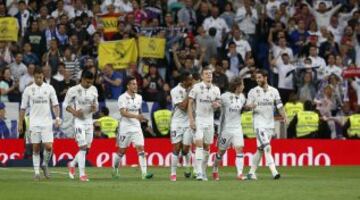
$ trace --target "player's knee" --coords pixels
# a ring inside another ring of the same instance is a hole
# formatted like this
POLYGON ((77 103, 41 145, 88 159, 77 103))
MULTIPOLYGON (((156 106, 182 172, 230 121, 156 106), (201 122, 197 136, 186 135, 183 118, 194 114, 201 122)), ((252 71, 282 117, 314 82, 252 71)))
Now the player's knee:
POLYGON ((271 146, 268 144, 263 147, 265 148, 263 148, 265 152, 271 152, 271 146))

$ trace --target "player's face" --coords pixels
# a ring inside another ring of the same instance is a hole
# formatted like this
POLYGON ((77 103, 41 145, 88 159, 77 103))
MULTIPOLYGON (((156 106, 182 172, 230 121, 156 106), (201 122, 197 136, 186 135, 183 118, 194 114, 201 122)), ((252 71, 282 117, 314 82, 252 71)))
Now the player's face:
POLYGON ((261 74, 257 73, 256 76, 256 81, 259 86, 263 87, 266 83, 266 77, 265 77, 261 74))
POLYGON ((34 73, 34 81, 37 85, 41 86, 39 85, 42 85, 44 77, 44 76, 41 72, 40 74, 36 73, 35 75, 34 73))
POLYGON ((81 79, 81 84, 83 88, 87 89, 91 87, 93 83, 94 80, 92 79, 88 79, 85 78, 81 79))
POLYGON ((133 80, 132 80, 129 82, 127 87, 129 91, 133 93, 137 93, 138 89, 137 81, 135 79, 133 80))
POLYGON ((187 88, 191 87, 193 83, 193 78, 190 76, 186 78, 184 82, 184 87, 187 88))
POLYGON ((211 83, 212 81, 212 77, 213 79, 212 75, 212 71, 210 70, 204 70, 202 73, 202 80, 207 83, 211 83))

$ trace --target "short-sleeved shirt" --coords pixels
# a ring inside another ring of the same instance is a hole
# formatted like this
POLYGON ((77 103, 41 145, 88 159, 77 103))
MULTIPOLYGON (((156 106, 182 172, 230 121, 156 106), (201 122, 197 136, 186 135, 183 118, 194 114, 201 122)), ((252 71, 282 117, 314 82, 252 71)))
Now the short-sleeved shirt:
MULTIPOLYGON (((118 99, 118 104, 119 110, 120 110, 124 108, 128 112, 132 114, 138 115, 139 114, 141 110, 142 100, 142 96, 138 94, 135 94, 135 96, 131 96, 128 92, 124 92, 118 99)), ((132 131, 137 131, 137 130, 141 129, 141 125, 138 119, 125 117, 126 116, 121 116, 121 121, 119 129, 123 132, 126 130, 127 132, 132 131)))
POLYGON ((187 98, 187 92, 185 88, 180 85, 182 84, 178 84, 175 88, 172 89, 170 93, 172 101, 173 107, 173 114, 171 122, 172 125, 176 125, 182 127, 188 127, 189 125, 188 117, 187 112, 179 108, 177 105, 182 102, 187 98))
POLYGON ((51 105, 54 106, 58 105, 58 101, 55 90, 52 86, 46 83, 41 83, 43 84, 40 86, 34 83, 29 86, 25 88, 22 96, 21 107, 24 110, 29 109, 30 121, 30 127, 35 126, 52 126, 53 122, 51 110, 51 105))
MULTIPOLYGON (((107 88, 111 94, 111 99, 118 99, 118 97, 122 94, 123 90, 123 86, 122 85, 118 86, 114 86, 109 83, 107 83, 105 84, 107 88)), ((117 72, 113 72, 111 76, 112 77, 108 77, 113 81, 119 79, 123 80, 124 78, 122 73, 117 72)))
POLYGON ((253 118, 254 128, 274 128, 275 125, 274 120, 274 115, 275 107, 280 108, 283 106, 278 90, 273 87, 269 86, 268 87, 266 91, 262 88, 262 87, 258 86, 249 91, 247 102, 247 104, 252 104, 252 103, 256 104, 256 106, 253 111, 253 118))
POLYGON ((97 108, 98 104, 98 92, 96 88, 97 87, 91 86, 86 89, 79 84, 70 88, 67 93, 64 101, 64 105, 65 107, 70 106, 77 110, 81 109, 83 113, 83 118, 76 118, 75 116, 74 120, 75 124, 83 124, 88 125, 93 124, 92 111, 92 106, 94 103, 97 108))
POLYGON ((189 94, 190 98, 194 99, 195 103, 195 111, 196 119, 195 117, 196 123, 197 123, 205 125, 213 125, 214 121, 214 108, 212 107, 212 103, 216 100, 220 100, 220 89, 216 86, 212 84, 208 87, 204 82, 200 82, 200 83, 195 84, 189 94))
POLYGON ((234 128, 241 128, 241 111, 244 105, 246 100, 244 95, 243 94, 237 95, 233 93, 229 92, 225 92, 225 93, 221 95, 221 124, 221 130, 223 130, 229 128, 233 129, 234 128))

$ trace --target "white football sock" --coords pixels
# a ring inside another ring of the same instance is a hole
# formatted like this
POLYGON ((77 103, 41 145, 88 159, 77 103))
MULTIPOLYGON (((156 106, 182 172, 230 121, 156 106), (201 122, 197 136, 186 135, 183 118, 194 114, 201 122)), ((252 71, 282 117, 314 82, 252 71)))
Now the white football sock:
POLYGON ((78 160, 80 155, 80 151, 78 151, 73 160, 70 162, 70 166, 72 167, 76 167, 77 163, 78 165, 78 160))
POLYGON ((202 168, 203 158, 204 160, 203 152, 203 148, 201 147, 196 147, 195 152, 195 159, 196 159, 195 163, 196 171, 197 173, 202 175, 203 173, 202 168))
POLYGON ((221 155, 217 153, 215 157, 215 159, 213 167, 213 172, 218 172, 219 165, 222 159, 222 156, 221 155))
POLYGON ((263 153, 263 151, 257 150, 255 154, 252 159, 252 164, 250 170, 249 174, 250 173, 251 174, 255 174, 257 168, 261 160, 263 153))
POLYGON ((273 157, 271 153, 271 147, 268 145, 264 148, 264 152, 267 164, 272 174, 272 176, 274 176, 278 174, 278 171, 277 171, 273 157))
POLYGON ((189 151, 187 154, 183 155, 183 166, 184 166, 187 173, 191 172, 190 171, 191 163, 191 154, 189 151))
POLYGON ((209 151, 205 151, 204 149, 203 154, 202 170, 203 174, 206 174, 208 163, 209 155, 209 151))
POLYGON ((44 156, 42 165, 47 167, 49 163, 50 159, 52 155, 52 149, 51 151, 47 151, 45 148, 43 152, 43 158, 44 156))
POLYGON ((32 156, 34 171, 36 175, 39 175, 40 173, 40 154, 38 153, 33 153, 32 156))
POLYGON ((236 156, 235 162, 237 171, 237 174, 238 176, 242 174, 243 173, 244 161, 244 157, 243 153, 238 153, 236 156))
POLYGON ((147 165, 146 161, 145 152, 139 152, 138 155, 139 163, 141 170, 142 174, 147 174, 147 165))
POLYGON ((176 175, 176 171, 178 163, 178 154, 173 153, 172 155, 171 164, 171 175, 176 175))
POLYGON ((86 150, 80 150, 79 152, 78 161, 79 169, 79 173, 80 177, 85 175, 85 171, 86 159, 86 150))
POLYGON ((123 155, 124 154, 115 154, 115 156, 112 166, 114 169, 120 168, 119 167, 122 161, 123 155))

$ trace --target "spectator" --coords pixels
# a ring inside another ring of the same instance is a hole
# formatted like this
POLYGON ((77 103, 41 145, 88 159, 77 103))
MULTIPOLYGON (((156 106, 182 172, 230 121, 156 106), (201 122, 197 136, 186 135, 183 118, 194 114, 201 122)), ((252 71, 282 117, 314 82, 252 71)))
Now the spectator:
POLYGON ((57 73, 57 69, 60 62, 62 62, 62 60, 59 48, 58 47, 58 43, 56 39, 52 39, 50 42, 50 48, 48 52, 44 57, 45 62, 51 67, 51 71, 55 74, 57 73))
POLYGON ((64 49, 68 44, 69 42, 69 38, 67 34, 67 30, 66 25, 62 24, 60 24, 59 23, 58 28, 56 32, 56 39, 57 39, 59 43, 60 49, 64 49))
POLYGON ((83 45, 87 45, 90 39, 90 35, 89 34, 83 26, 83 22, 81 17, 76 17, 74 21, 75 21, 74 25, 75 25, 73 29, 72 30, 70 35, 76 35, 79 41, 79 44, 83 45))
POLYGON ((323 97, 317 98, 313 101, 316 103, 316 108, 319 112, 321 117, 326 121, 331 131, 330 139, 331 137, 332 139, 336 137, 336 129, 335 122, 330 120, 326 120, 330 117, 333 117, 332 111, 336 109, 336 104, 333 93, 334 92, 332 87, 330 85, 326 85, 323 91, 324 95, 323 97))
POLYGON ((15 62, 14 62, 9 65, 12 77, 15 81, 21 79, 19 78, 27 72, 27 68, 23 62, 22 63, 23 57, 24 56, 20 53, 17 53, 15 58, 15 62))
POLYGON ((12 58, 9 46, 11 46, 6 42, 0 41, 0 68, 4 67, 8 64, 12 62, 12 58))
POLYGON ((320 79, 320 80, 324 78, 324 71, 326 67, 326 65, 325 61, 322 57, 318 56, 318 48, 315 46, 311 46, 309 50, 309 58, 311 59, 312 67, 317 68, 317 71, 318 79, 320 79))
POLYGON ((332 74, 336 75, 338 77, 342 77, 342 69, 340 67, 336 66, 336 61, 335 56, 334 54, 330 54, 329 56, 328 54, 327 61, 327 65, 324 70, 324 76, 327 77, 331 75, 332 74))
POLYGON ((326 2, 320 2, 318 5, 318 10, 315 10, 307 1, 303 1, 303 3, 307 5, 311 13, 315 18, 316 22, 317 23, 319 27, 325 26, 325 27, 329 26, 330 20, 330 19, 342 6, 342 4, 339 4, 334 7, 330 10, 328 12, 328 9, 325 3, 326 2))
POLYGON ((221 92, 222 93, 226 91, 228 89, 229 83, 227 76, 225 74, 224 67, 223 69, 222 63, 218 62, 216 65, 215 70, 213 73, 213 83, 218 86, 221 92))
POLYGON ((64 1, 62 0, 58 0, 56 6, 57 7, 56 10, 54 10, 51 14, 51 16, 55 18, 59 18, 60 16, 64 15, 70 18, 71 19, 75 17, 75 15, 74 11, 71 7, 67 6, 64 6, 64 1))
POLYGON ((56 37, 57 28, 56 27, 56 19, 52 17, 51 17, 47 19, 47 23, 48 25, 44 33, 45 33, 45 34, 47 49, 51 48, 50 47, 51 40, 55 39, 56 37))
POLYGON ((339 52, 339 47, 338 43, 334 40, 334 37, 332 33, 330 32, 328 32, 326 41, 325 41, 320 44, 319 55, 324 58, 325 58, 331 54, 338 54, 339 52))
POLYGON ((235 76, 235 75, 230 69, 229 61, 226 59, 224 59, 220 62, 222 62, 222 65, 225 71, 225 75, 226 75, 228 80, 231 81, 235 76))
POLYGON ((294 54, 296 55, 303 50, 304 46, 305 46, 306 40, 309 35, 305 28, 305 21, 303 20, 299 20, 297 24, 297 29, 294 31, 290 33, 291 46, 294 54))
POLYGON ((124 79, 124 74, 121 72, 114 71, 112 64, 106 64, 103 69, 103 74, 104 72, 103 78, 103 82, 105 87, 106 95, 108 99, 113 99, 117 100, 121 93, 122 94, 124 90, 122 83, 124 79))
POLYGON ((315 97, 316 93, 316 89, 314 84, 312 75, 311 71, 309 72, 305 72, 304 76, 303 77, 303 83, 300 87, 298 91, 298 94, 300 101, 304 102, 307 101, 312 101, 315 97))
POLYGON ((9 128, 8 128, 6 123, 6 119, 5 114, 6 116, 5 104, 2 102, 0 102, 0 139, 5 139, 10 138, 10 133, 9 128))
POLYGON ((31 44, 31 48, 33 51, 39 58, 42 57, 42 56, 46 49, 46 39, 44 34, 39 29, 38 22, 36 21, 32 21, 31 24, 30 30, 25 34, 24 39, 24 43, 29 43, 31 44))
POLYGON ((246 67, 243 67, 239 73, 239 78, 240 76, 243 80, 244 84, 244 95, 247 95, 249 91, 253 88, 257 86, 257 83, 255 77, 255 73, 257 68, 253 57, 249 56, 246 61, 245 66, 246 67))
POLYGON ((163 80, 159 74, 155 65, 151 64, 149 70, 148 74, 146 75, 145 76, 143 80, 143 87, 142 85, 143 90, 142 94, 145 101, 155 101, 157 100, 157 96, 162 92, 163 80))
POLYGON ((71 51, 70 47, 67 47, 64 52, 64 57, 62 58, 64 65, 65 63, 65 68, 70 71, 71 75, 71 79, 75 81, 78 81, 80 76, 80 64, 78 59, 76 55, 71 51))
POLYGON ((199 8, 196 12, 197 24, 197 26, 201 26, 203 24, 204 20, 210 16, 210 7, 208 2, 200 1, 199 0, 200 6, 199 4, 199 8))
POLYGON ((27 73, 21 76, 19 82, 19 89, 22 94, 23 92, 27 86, 31 85, 34 81, 34 77, 33 76, 35 68, 35 65, 34 64, 30 64, 27 69, 27 73))
POLYGON ((8 68, 3 68, 1 72, 0 91, 1 96, 0 97, 0 102, 9 102, 10 99, 11 101, 11 94, 15 94, 15 93, 19 94, 18 89, 18 83, 12 80, 11 77, 10 69, 8 68))
POLYGON ((18 11, 16 15, 13 17, 16 17, 20 26, 19 28, 20 30, 20 35, 23 36, 25 35, 26 30, 27 30, 30 19, 30 13, 27 9, 27 6, 25 1, 22 0, 18 2, 18 11))
POLYGON ((220 16, 221 19, 222 17, 225 21, 228 27, 233 27, 233 26, 235 22, 235 15, 232 3, 228 1, 229 2, 226 2, 225 6, 224 11, 220 16))
POLYGON ((205 31, 203 26, 199 26, 198 29, 198 34, 200 34, 195 37, 196 43, 197 43, 201 46, 199 47, 206 49, 205 57, 204 58, 204 62, 208 63, 210 60, 210 58, 216 56, 218 52, 217 51, 217 45, 216 41, 211 38, 205 31))
POLYGON ((177 15, 178 21, 184 23, 189 30, 193 30, 192 29, 196 24, 197 23, 196 14, 193 8, 193 5, 192 0, 184 0, 184 2, 185 6, 178 11, 177 15))
POLYGON ((25 65, 33 64, 38 65, 40 64, 40 62, 39 58, 36 54, 32 52, 32 48, 30 43, 25 43, 24 46, 23 61, 25 65))
POLYGON ((224 19, 220 18, 219 17, 219 9, 215 4, 211 9, 211 16, 205 19, 203 23, 203 26, 206 31, 210 31, 208 30, 213 27, 216 28, 216 37, 215 37, 217 44, 218 47, 220 47, 222 43, 224 35, 230 31, 230 30, 226 23, 224 19))
POLYGON ((110 116, 109 115, 109 109, 106 107, 102 107, 100 111, 102 116, 98 119, 97 119, 95 123, 95 128, 96 126, 100 127, 101 132, 107 136, 109 138, 115 138, 117 133, 117 130, 119 126, 119 124, 118 120, 110 116))
POLYGON ((231 41, 232 43, 233 41, 236 45, 236 52, 240 54, 242 58, 242 60, 245 60, 247 54, 251 54, 251 47, 246 39, 245 39, 240 30, 236 25, 232 30, 233 37, 231 41))
POLYGON ((53 86, 56 92, 58 89, 58 81, 57 81, 53 78, 52 77, 52 73, 51 69, 49 65, 46 65, 42 67, 44 76, 44 82, 49 84, 53 86))
POLYGON ((142 87, 143 81, 142 77, 138 71, 138 69, 136 63, 130 63, 128 68, 126 72, 127 76, 131 76, 135 77, 138 85, 139 90, 142 87))
POLYGON ((229 62, 230 68, 229 68, 231 72, 235 74, 235 75, 239 74, 240 70, 243 68, 244 64, 244 60, 241 54, 236 51, 236 43, 234 42, 230 42, 228 46, 228 49, 227 58, 229 62))
POLYGON ((251 0, 244 0, 244 5, 245 6, 238 8, 235 19, 237 23, 238 27, 241 27, 242 32, 248 37, 252 48, 256 47, 255 46, 255 42, 256 26, 258 22, 258 15, 257 11, 254 7, 251 2, 251 0))
POLYGON ((59 102, 63 102, 65 98, 67 92, 69 88, 76 85, 76 83, 75 81, 71 79, 71 74, 69 70, 64 69, 63 76, 63 80, 59 81, 58 82, 58 90, 56 90, 59 102))
MULTIPOLYGON (((54 76, 53 74, 53 78, 57 81, 60 82, 64 80, 64 75, 66 68, 64 63, 59 63, 58 67, 58 71, 54 76)), ((69 72, 70 74, 70 71, 69 72)), ((71 74, 70 75, 71 77, 71 74)))

